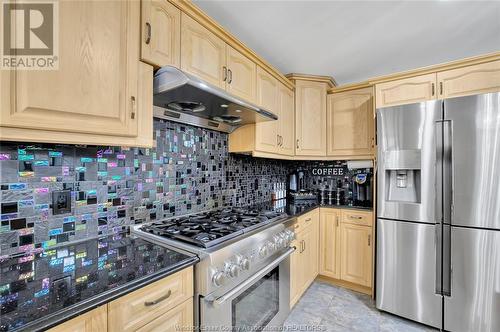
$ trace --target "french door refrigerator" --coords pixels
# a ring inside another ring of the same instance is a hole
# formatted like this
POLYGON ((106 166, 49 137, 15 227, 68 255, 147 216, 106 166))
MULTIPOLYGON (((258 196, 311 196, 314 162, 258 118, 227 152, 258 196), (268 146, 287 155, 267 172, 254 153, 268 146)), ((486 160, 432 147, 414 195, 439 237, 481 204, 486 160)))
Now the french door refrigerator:
POLYGON ((379 309, 447 331, 500 331, 500 92, 440 100, 400 106, 377 109, 378 173, 376 305, 379 309))

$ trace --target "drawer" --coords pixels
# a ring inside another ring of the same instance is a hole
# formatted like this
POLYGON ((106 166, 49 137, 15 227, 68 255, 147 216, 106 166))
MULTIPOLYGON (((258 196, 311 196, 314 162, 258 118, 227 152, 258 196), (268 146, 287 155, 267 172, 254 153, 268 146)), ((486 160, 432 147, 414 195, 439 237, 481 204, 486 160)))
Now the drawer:
POLYGON ((342 210, 341 215, 341 221, 344 223, 354 224, 358 225, 371 226, 373 225, 373 220, 372 215, 374 214, 370 211, 354 210, 342 210))
POLYGON ((191 298, 165 313, 151 322, 148 323, 144 326, 138 329, 137 332, 155 332, 178 331, 191 331, 194 325, 193 320, 193 299, 191 298))
POLYGON ((319 223, 319 208, 316 208, 316 209, 298 217, 296 223, 294 224, 294 228, 295 232, 299 232, 311 225, 315 223, 319 223))
POLYGON ((113 301, 108 304, 108 331, 135 331, 156 319, 168 311, 193 297, 193 268, 190 267, 183 270, 113 301))

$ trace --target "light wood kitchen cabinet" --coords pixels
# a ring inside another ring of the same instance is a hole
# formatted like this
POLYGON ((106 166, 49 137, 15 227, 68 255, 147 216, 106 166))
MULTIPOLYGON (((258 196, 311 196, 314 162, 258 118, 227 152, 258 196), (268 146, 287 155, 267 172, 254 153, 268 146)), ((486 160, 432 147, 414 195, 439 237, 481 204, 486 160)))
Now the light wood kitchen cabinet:
POLYGON ((373 97, 373 88, 367 88, 337 93, 328 95, 327 99, 328 103, 327 108, 327 152, 328 156, 339 156, 340 158, 351 157, 372 157, 374 152, 374 126, 373 97))
POLYGON ((141 60, 157 67, 169 65, 180 67, 180 29, 181 13, 179 9, 166 0, 141 0, 141 60))
POLYGON ((298 156, 326 156, 326 133, 327 129, 326 122, 326 109, 327 83, 302 80, 295 80, 295 125, 296 145, 295 154, 298 156))
POLYGON ((213 33, 186 14, 181 13, 181 69, 206 81, 222 89, 225 89, 227 77, 226 56, 226 43, 213 33))
MULTIPOLYGON (((271 75, 259 66, 257 69, 257 104, 265 109, 276 112, 279 119, 278 100, 278 81, 271 75)), ((255 149, 259 151, 274 153, 276 153, 278 148, 278 130, 279 128, 278 121, 267 121, 255 124, 255 149)))
POLYGON ((171 310, 175 310, 185 301, 192 299, 193 293, 193 268, 191 267, 183 270, 117 299, 108 304, 108 330, 117 332, 132 331, 136 331, 150 324, 155 325, 154 321, 157 319, 166 320, 167 317, 175 317, 175 320, 185 320, 193 316, 188 311, 181 309, 181 312, 170 313, 171 310))
POLYGON ((314 280, 318 274, 319 268, 319 208, 299 217, 293 227, 297 237, 292 245, 296 247, 296 251, 292 255, 290 262, 290 307, 294 305, 314 280))
POLYGON ((331 278, 340 279, 340 215, 341 213, 339 209, 321 208, 320 211, 320 245, 319 274, 330 277, 331 278))
POLYGON ((423 75, 382 83, 376 84, 375 88, 376 92, 376 108, 378 108, 415 103, 437 99, 437 94, 436 83, 437 81, 435 72, 430 74, 423 75))
POLYGON ((257 67, 255 63, 227 44, 226 48, 227 50, 226 56, 227 62, 227 71, 226 90, 231 93, 244 99, 252 103, 256 103, 257 67))
POLYGON ((189 331, 193 326, 193 299, 191 298, 180 304, 149 323, 140 328, 135 331, 139 332, 154 332, 177 331, 189 331))
POLYGON ((372 228, 366 226, 353 224, 349 223, 341 222, 340 230, 341 236, 341 263, 340 274, 342 280, 368 287, 371 287, 372 281, 372 228))
POLYGON ((500 91, 500 60, 446 71, 437 72, 438 90, 439 90, 438 95, 440 99, 444 99, 469 95, 481 94, 500 91))
MULTIPOLYGON (((140 14, 140 3, 135 1, 120 2, 114 1, 64 2, 59 3, 60 21, 59 70, 15 70, 2 74, 2 84, 8 74, 11 94, 16 100, 5 107, 3 101, 1 112, 1 139, 9 140, 91 144, 126 145, 136 145, 138 137, 144 134, 139 131, 139 119, 145 115, 139 112, 143 101, 138 99, 141 62, 139 60, 140 14)), ((152 117, 145 120, 152 126, 152 117)))
POLYGON ((294 96, 294 91, 279 83, 278 100, 278 107, 279 111, 278 126, 278 153, 281 155, 294 156, 295 152, 295 119, 294 96))
POLYGON ((48 330, 48 332, 107 332, 107 307, 108 306, 104 305, 97 308, 76 317, 57 326, 53 328, 48 330))

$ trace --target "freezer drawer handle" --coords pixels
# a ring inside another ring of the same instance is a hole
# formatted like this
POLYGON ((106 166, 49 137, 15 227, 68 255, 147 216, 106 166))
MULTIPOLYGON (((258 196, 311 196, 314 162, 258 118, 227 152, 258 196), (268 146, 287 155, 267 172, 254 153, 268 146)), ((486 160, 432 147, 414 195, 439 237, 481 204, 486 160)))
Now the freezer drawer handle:
POLYGON ((246 288, 265 275, 293 253, 296 249, 295 247, 291 247, 285 252, 264 268, 242 283, 237 286, 227 293, 220 297, 219 297, 213 301, 213 306, 220 306, 228 300, 246 288))

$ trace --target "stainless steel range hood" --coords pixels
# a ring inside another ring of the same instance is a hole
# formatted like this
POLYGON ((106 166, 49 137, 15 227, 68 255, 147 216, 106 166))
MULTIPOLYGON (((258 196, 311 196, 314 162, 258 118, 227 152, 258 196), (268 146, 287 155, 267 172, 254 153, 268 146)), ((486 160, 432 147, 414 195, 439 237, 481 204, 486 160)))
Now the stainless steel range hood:
POLYGON ((213 85, 203 81, 196 77, 171 66, 165 66, 157 71, 154 76, 154 95, 153 100, 155 117, 225 132, 230 132, 242 125, 279 119, 276 115, 269 111, 244 101, 213 85))

